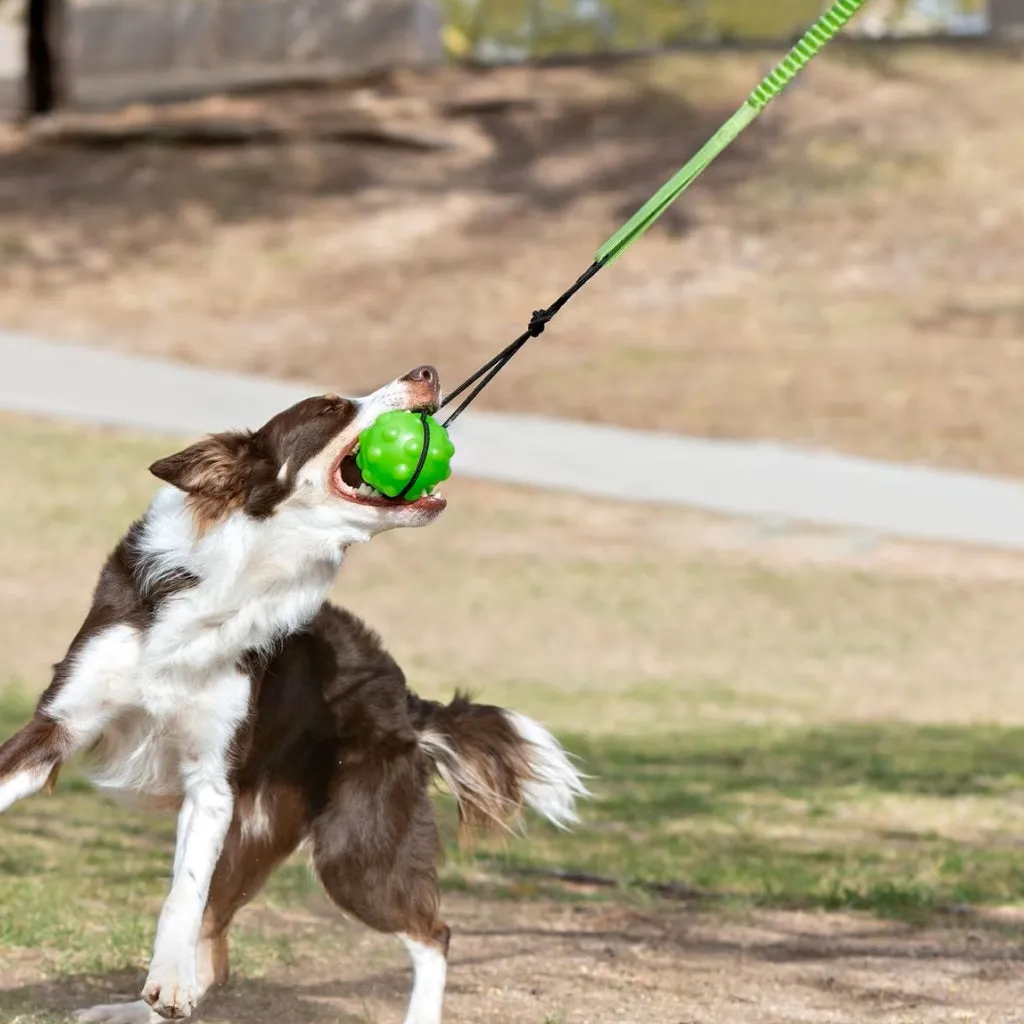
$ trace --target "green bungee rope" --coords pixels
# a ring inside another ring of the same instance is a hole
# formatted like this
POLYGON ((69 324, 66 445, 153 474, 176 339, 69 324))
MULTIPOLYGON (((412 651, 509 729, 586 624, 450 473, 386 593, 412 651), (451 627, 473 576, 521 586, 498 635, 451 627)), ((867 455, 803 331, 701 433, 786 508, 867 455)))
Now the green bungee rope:
POLYGON ((821 51, 859 10, 866 0, 837 0, 830 9, 811 27, 786 56, 753 91, 743 105, 715 134, 695 156, 624 224, 597 252, 595 262, 605 265, 613 261, 651 226, 664 212, 799 74, 810 61, 821 51))
POLYGON ((359 464, 365 479, 388 496, 409 500, 423 494, 432 484, 446 478, 450 472, 449 463, 454 450, 446 430, 530 338, 538 336, 569 299, 600 270, 615 260, 656 222, 663 213, 802 71, 860 9, 866 0, 836 0, 753 91, 740 109, 721 127, 699 152, 598 249, 593 263, 567 291, 545 309, 534 312, 524 333, 445 397, 442 408, 472 387, 471 391, 441 425, 424 414, 407 413, 389 414, 387 442, 373 443, 380 432, 370 427, 362 440, 359 464))

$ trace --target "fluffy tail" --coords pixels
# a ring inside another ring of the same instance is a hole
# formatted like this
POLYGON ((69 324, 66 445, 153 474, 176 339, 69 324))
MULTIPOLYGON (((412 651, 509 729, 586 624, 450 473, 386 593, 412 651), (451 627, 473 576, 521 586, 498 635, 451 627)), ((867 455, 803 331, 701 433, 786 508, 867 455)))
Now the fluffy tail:
POLYGON ((555 738, 540 724, 523 715, 495 707, 475 704, 459 693, 448 706, 410 696, 410 707, 422 750, 431 758, 438 774, 458 801, 461 824, 465 830, 498 825, 508 828, 518 819, 525 804, 562 829, 577 821, 575 799, 589 796, 581 777, 555 738))

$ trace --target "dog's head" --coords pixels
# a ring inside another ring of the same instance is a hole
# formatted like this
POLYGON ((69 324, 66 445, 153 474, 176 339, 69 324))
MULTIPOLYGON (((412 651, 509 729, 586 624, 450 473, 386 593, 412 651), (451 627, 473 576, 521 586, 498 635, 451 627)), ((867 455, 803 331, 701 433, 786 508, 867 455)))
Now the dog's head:
POLYGON ((445 509, 446 501, 434 492, 414 502, 386 498, 365 486, 354 458, 359 436, 382 413, 394 410, 435 411, 440 397, 439 375, 433 367, 423 365, 364 398, 349 399, 328 395, 306 399, 277 415, 255 432, 230 432, 211 435, 184 450, 157 461, 149 468, 155 476, 186 493, 200 534, 237 511, 259 521, 286 509, 299 511, 320 531, 337 532, 340 543, 357 536, 366 537, 394 528, 427 525, 445 509))

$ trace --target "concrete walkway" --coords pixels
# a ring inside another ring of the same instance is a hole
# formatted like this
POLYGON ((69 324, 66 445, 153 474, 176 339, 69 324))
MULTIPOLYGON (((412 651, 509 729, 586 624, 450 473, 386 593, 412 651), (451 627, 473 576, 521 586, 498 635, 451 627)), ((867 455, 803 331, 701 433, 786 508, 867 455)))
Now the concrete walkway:
MULTIPOLYGON (((477 412, 464 415, 452 431, 457 450, 455 471, 469 477, 568 491, 597 497, 678 505, 734 515, 836 526, 882 535, 983 545, 1024 551, 1024 484, 976 475, 897 465, 767 443, 737 443, 695 439, 555 420, 477 412)), ((254 427, 299 398, 336 388, 328 380, 307 386, 203 370, 80 347, 58 345, 0 331, 0 409, 169 434, 190 436, 233 427, 254 427)))

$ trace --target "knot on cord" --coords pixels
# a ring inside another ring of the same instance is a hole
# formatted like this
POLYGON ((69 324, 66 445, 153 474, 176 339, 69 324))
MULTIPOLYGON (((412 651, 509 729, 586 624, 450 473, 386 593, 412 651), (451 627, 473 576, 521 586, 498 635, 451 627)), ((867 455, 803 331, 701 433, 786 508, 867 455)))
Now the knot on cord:
MULTIPOLYGON (((577 280, 571 287, 546 309, 534 311, 525 332, 518 338, 506 347, 447 395, 441 405, 441 409, 472 387, 469 393, 442 424, 448 428, 530 338, 537 338, 543 333, 547 325, 573 295, 583 287, 605 264, 601 261, 595 261, 577 280)), ((425 432, 428 427, 424 418, 425 432)), ((426 449, 426 437, 425 433, 424 452, 426 449)))
POLYGON ((529 337, 537 338, 543 333, 547 325, 554 316, 554 312, 548 309, 533 311, 527 330, 529 337))

